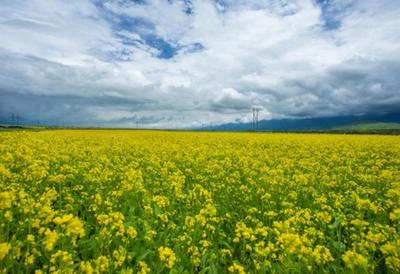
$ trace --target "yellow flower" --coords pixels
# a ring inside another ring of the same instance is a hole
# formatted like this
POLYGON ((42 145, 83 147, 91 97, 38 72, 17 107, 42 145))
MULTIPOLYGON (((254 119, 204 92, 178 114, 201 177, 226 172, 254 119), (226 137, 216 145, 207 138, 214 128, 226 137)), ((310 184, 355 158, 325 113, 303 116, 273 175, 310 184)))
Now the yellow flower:
POLYGON ((137 274, 145 274, 150 273, 150 269, 145 262, 141 261, 139 261, 138 264, 138 270, 137 274))
POLYGON ((240 265, 235 262, 234 261, 233 265, 231 265, 228 269, 229 272, 233 273, 244 274, 246 273, 243 266, 240 265))
POLYGON ((94 270, 90 262, 86 261, 84 261, 80 263, 80 269, 83 273, 87 274, 91 274, 94 273, 94 270))
POLYGON ((116 267, 120 267, 124 263, 127 256, 127 252, 125 248, 121 246, 119 246, 118 250, 114 250, 113 252, 113 256, 115 259, 114 263, 116 267))
POLYGON ((145 212, 150 215, 153 213, 153 210, 151 206, 149 206, 145 205, 144 208, 145 212))
POLYGON ((322 222, 326 223, 330 223, 332 219, 333 218, 329 215, 330 214, 324 211, 321 212, 317 212, 316 215, 316 217, 322 222))
POLYGON ((245 223, 241 222, 238 222, 236 225, 235 231, 236 235, 236 238, 242 238, 246 240, 250 240, 253 241, 256 239, 254 235, 253 236, 253 231, 251 228, 247 227, 245 223))
POLYGON ((6 168, 2 165, 0 165, 0 175, 3 175, 5 177, 11 177, 11 174, 7 168, 6 168))
POLYGON ((189 228, 193 227, 194 226, 196 221, 193 217, 189 216, 186 216, 185 219, 185 226, 189 228))
POLYGON ((71 235, 83 237, 85 234, 85 232, 82 221, 81 222, 78 218, 74 217, 68 222, 66 231, 67 233, 67 235, 71 235))
POLYGON ((342 258, 344 262, 347 267, 352 268, 357 267, 366 268, 368 264, 368 259, 363 256, 353 251, 346 251, 342 258))
POLYGON ((287 254, 294 254, 298 252, 301 248, 303 245, 302 239, 299 234, 293 233, 283 233, 278 237, 277 241, 278 243, 281 247, 287 254))
POLYGON ((133 270, 130 268, 125 268, 121 270, 120 273, 121 274, 133 274, 133 270))
POLYGON ((175 254, 172 249, 171 249, 167 247, 159 247, 158 252, 159 250, 159 255, 160 261, 165 263, 166 267, 171 269, 174 265, 176 261, 176 257, 175 254))
POLYGON ((12 205, 13 200, 13 196, 12 196, 11 192, 7 191, 0 193, 0 209, 6 209, 11 207, 12 205))
POLYGON ((27 256, 25 260, 25 264, 27 265, 31 265, 34 264, 35 260, 35 256, 32 254, 28 256, 27 256))
POLYGON ((394 209, 389 215, 390 219, 393 221, 399 220, 400 218, 400 208, 396 208, 398 209, 394 209))
POLYGON ((400 256, 390 256, 386 258, 385 259, 385 263, 388 268, 394 272, 392 273, 400 273, 400 256))
POLYGON ((61 217, 57 217, 53 219, 53 222, 58 225, 60 225, 64 227, 66 227, 66 235, 71 236, 78 236, 82 237, 86 234, 85 233, 84 227, 82 222, 79 218, 75 217, 71 214, 68 214, 61 217))
POLYGON ((65 251, 59 250, 51 256, 50 261, 53 264, 59 264, 64 266, 67 265, 71 265, 73 264, 73 260, 72 255, 65 251))
POLYGON ((57 232, 56 231, 46 230, 44 234, 45 234, 44 244, 45 248, 47 251, 51 251, 54 247, 55 243, 57 242, 58 236, 57 232))
POLYGON ((99 256, 95 261, 95 262, 97 269, 100 273, 105 272, 108 270, 109 266, 109 261, 107 257, 103 256, 99 256))
POLYGON ((130 226, 127 230, 127 236, 128 234, 129 238, 134 239, 137 237, 137 232, 135 228, 131 227, 130 226))
POLYGON ((169 203, 169 201, 167 197, 159 195, 153 197, 153 202, 154 202, 161 208, 162 208, 166 207, 169 203))
POLYGON ((319 245, 317 245, 313 251, 312 253, 314 257, 317 264, 324 264, 334 260, 331 254, 329 249, 323 246, 319 245))
POLYGON ((260 236, 267 237, 268 233, 268 229, 265 227, 260 227, 256 229, 256 233, 260 235, 260 236))
POLYGON ((385 255, 392 254, 396 254, 396 246, 391 243, 386 243, 388 244, 383 245, 380 249, 383 254, 385 255))
POLYGON ((0 243, 0 260, 2 260, 9 252, 11 248, 11 245, 8 243, 0 243))
POLYGON ((97 194, 94 195, 95 200, 97 204, 101 204, 102 202, 102 196, 101 195, 97 193, 97 194))
POLYGON ((13 220, 13 216, 12 212, 8 210, 8 212, 7 210, 4 214, 4 218, 8 221, 11 222, 13 220))
POLYGON ((266 257, 273 252, 274 248, 274 247, 273 243, 269 242, 267 246, 265 246, 265 242, 263 241, 258 242, 260 243, 255 244, 255 251, 259 256, 266 257))
POLYGON ((73 217, 73 215, 72 214, 69 214, 65 215, 61 217, 57 217, 53 219, 53 222, 58 225, 59 225, 69 222, 73 217))
POLYGON ((36 241, 35 240, 35 239, 34 235, 30 234, 28 234, 27 237, 27 241, 32 242, 36 241))

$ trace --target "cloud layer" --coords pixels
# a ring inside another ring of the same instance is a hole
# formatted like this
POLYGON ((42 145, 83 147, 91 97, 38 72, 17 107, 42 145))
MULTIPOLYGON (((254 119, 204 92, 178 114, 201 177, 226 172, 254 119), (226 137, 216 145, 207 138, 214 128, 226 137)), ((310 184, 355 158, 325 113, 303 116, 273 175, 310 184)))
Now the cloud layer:
POLYGON ((400 16, 400 2, 388 0, 322 0, 316 1, 294 0, 244 1, 179 0, 172 1, 160 0, 138 1, 127 0, 89 1, 3 0, 0 9, 0 121, 8 121, 13 113, 18 113, 24 121, 56 124, 131 127, 189 127, 204 124, 250 120, 252 107, 257 106, 263 109, 260 115, 264 118, 285 117, 311 117, 354 114, 391 112, 400 109, 400 16))

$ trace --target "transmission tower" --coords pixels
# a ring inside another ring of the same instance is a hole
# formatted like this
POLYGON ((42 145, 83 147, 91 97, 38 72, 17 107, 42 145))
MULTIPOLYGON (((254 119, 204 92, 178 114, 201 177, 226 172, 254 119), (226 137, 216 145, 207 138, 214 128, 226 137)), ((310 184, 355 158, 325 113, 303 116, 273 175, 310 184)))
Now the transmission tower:
POLYGON ((252 122, 253 127, 253 131, 258 130, 259 124, 259 113, 260 109, 258 108, 252 108, 253 120, 253 124, 252 122))

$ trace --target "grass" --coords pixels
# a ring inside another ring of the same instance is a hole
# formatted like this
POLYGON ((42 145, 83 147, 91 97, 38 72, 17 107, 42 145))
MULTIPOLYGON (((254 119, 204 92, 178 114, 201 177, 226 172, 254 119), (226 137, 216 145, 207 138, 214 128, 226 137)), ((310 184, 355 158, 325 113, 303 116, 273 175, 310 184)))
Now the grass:
POLYGON ((386 130, 400 130, 400 123, 390 123, 378 122, 376 123, 369 123, 353 124, 339 127, 335 127, 334 130, 343 130, 362 131, 367 131, 386 130))

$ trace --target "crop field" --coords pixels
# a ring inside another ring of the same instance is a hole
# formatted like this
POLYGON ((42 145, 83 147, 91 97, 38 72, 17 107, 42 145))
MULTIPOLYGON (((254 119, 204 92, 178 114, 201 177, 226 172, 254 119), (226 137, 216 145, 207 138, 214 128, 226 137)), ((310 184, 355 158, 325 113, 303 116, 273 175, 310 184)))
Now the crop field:
POLYGON ((400 273, 400 137, 393 136, 245 133, 224 133, 100 130, 55 130, 35 132, 0 132, 0 272, 6 273, 268 273, 400 273))

